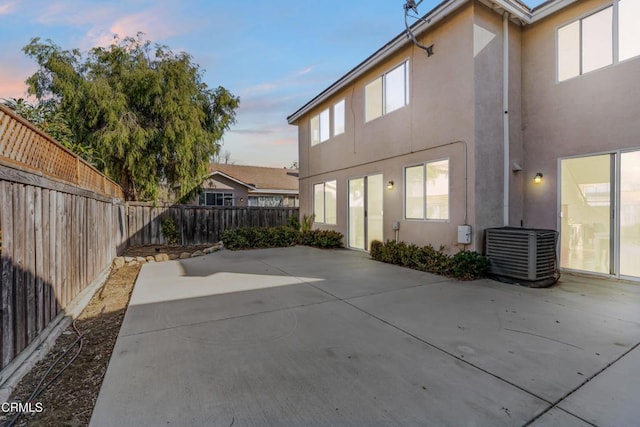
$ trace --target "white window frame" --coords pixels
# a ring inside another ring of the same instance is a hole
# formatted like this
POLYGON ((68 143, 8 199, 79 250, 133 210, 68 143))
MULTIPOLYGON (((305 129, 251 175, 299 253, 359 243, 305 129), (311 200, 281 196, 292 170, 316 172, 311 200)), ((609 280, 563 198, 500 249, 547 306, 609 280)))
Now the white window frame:
POLYGON ((216 206, 216 207, 220 206, 225 207, 223 206, 235 206, 235 196, 233 192, 229 191, 216 191, 204 190, 202 194, 202 199, 199 200, 202 202, 201 206, 216 206), (213 195, 215 202, 215 195, 220 194, 222 195, 222 205, 216 204, 207 204, 207 195, 209 194, 213 195), (227 205, 224 203, 226 200, 230 200, 231 204, 227 205))
POLYGON ((450 206, 451 206, 451 163, 450 158, 440 158, 420 163, 408 165, 403 168, 403 174, 404 188, 403 195, 404 219, 410 221, 448 222, 450 222, 451 214, 450 206), (429 196, 428 191, 428 180, 427 169, 429 164, 439 163, 444 161, 447 162, 447 217, 445 218, 433 218, 429 217, 429 207, 427 201, 429 196), (422 200, 422 217, 407 217, 407 169, 422 167, 422 192, 421 196, 422 200))
POLYGON ((577 18, 563 24, 557 27, 555 32, 556 44, 556 61, 555 65, 556 69, 556 82, 559 83, 565 82, 580 76, 588 74, 614 66, 620 63, 639 58, 640 53, 620 60, 620 51, 619 47, 620 43, 619 8, 619 2, 622 0, 613 0, 613 1, 577 18), (583 21, 610 8, 612 11, 612 26, 611 31, 612 53, 611 63, 595 69, 584 71, 583 44, 583 21), (578 52, 578 74, 566 78, 560 79, 560 63, 559 32, 565 28, 578 22, 579 31, 578 52))
POLYGON ((333 208, 331 212, 327 212, 327 187, 333 183, 336 194, 337 192, 337 180, 329 180, 327 181, 313 184, 313 212, 315 216, 314 223, 330 225, 337 225, 337 194, 333 197, 333 208), (322 192, 322 218, 318 214, 316 196, 316 188, 322 192))
POLYGON ((367 123, 384 116, 390 113, 401 109, 409 105, 410 101, 409 97, 410 91, 409 89, 410 85, 410 74, 409 76, 410 64, 409 59, 405 60, 369 82, 364 88, 364 115, 365 123, 367 123), (404 67, 404 100, 403 105, 390 109, 388 103, 388 93, 389 87, 387 81, 387 76, 400 68, 400 67, 404 67), (376 115, 372 117, 367 117, 367 88, 371 87, 372 84, 377 83, 381 78, 381 96, 382 110, 380 115, 376 115))

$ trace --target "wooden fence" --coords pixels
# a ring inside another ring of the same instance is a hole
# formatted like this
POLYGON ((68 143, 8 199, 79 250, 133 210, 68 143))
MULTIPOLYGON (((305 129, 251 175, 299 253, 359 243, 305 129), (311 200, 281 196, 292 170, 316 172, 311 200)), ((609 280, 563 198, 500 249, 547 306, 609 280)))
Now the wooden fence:
POLYGON ((122 188, 72 152, 64 147, 48 135, 39 130, 29 122, 5 106, 0 105, 0 164, 11 166, 30 171, 35 174, 77 186, 83 189, 92 191, 105 196, 124 199, 122 188))
POLYGON ((155 206, 149 203, 137 203, 127 202, 128 246, 134 246, 164 244, 168 243, 162 232, 162 220, 169 217, 176 226, 179 236, 178 244, 187 245, 198 245, 218 242, 222 231, 239 227, 256 226, 278 226, 287 224, 291 216, 298 216, 298 208, 277 207, 273 208, 261 207, 213 207, 182 205, 173 205, 155 206))

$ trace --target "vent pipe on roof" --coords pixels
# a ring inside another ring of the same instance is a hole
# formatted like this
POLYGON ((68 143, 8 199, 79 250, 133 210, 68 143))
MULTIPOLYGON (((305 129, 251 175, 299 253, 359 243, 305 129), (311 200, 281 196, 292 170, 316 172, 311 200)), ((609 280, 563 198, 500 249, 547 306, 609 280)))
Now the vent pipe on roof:
POLYGON ((503 191, 503 226, 509 226, 509 207, 510 175, 510 148, 509 125, 509 13, 505 11, 503 15, 503 157, 503 178, 504 182, 503 191))

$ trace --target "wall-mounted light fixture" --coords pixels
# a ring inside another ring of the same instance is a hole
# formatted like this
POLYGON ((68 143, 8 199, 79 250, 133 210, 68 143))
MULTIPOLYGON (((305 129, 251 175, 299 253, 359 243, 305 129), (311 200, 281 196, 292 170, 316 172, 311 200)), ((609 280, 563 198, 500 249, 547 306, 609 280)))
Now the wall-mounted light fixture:
POLYGON ((537 172, 534 178, 534 183, 539 184, 542 182, 543 174, 541 172, 537 172))
POLYGON ((394 187, 394 182, 395 181, 392 180, 388 181, 387 185, 387 189, 392 190, 394 187))

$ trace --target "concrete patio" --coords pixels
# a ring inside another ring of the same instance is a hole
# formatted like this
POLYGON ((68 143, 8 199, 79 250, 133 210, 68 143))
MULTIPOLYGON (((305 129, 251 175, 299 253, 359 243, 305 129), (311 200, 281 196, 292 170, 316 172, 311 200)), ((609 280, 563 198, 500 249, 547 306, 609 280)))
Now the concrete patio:
POLYGON ((214 253, 200 258, 145 265, 140 274, 92 417, 91 426, 207 426, 320 425, 583 426, 633 426, 640 421, 640 285, 565 275, 557 285, 548 289, 530 289, 486 280, 463 282, 373 261, 364 252, 292 248, 214 253))

